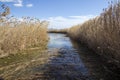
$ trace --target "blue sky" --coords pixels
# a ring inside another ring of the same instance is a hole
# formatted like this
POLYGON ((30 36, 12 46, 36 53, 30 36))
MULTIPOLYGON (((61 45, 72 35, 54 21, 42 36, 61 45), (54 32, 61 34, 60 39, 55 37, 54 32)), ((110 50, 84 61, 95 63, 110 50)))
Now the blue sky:
POLYGON ((109 0, 0 0, 0 3, 3 4, 3 3, 7 5, 11 8, 11 15, 13 15, 19 18, 23 16, 27 16, 34 17, 38 18, 42 20, 47 20, 51 23, 50 24, 49 28, 64 28, 71 27, 71 26, 76 24, 83 23, 85 21, 98 15, 102 12, 102 9, 107 7, 108 5, 108 1, 111 1, 109 0))

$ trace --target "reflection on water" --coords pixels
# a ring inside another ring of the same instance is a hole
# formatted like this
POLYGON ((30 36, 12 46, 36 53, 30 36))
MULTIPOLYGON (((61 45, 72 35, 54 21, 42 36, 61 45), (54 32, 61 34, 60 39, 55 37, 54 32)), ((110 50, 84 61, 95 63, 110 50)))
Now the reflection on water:
POLYGON ((50 39, 48 44, 48 48, 72 48, 72 45, 69 38, 64 35, 66 34, 62 34, 50 33, 49 35, 50 39))
MULTIPOLYGON (((74 53, 70 54, 69 55, 69 53, 65 55, 68 56, 70 55, 71 57, 70 59, 70 57, 66 57, 64 60, 64 64, 65 63, 69 60, 73 58, 72 57, 73 56, 77 59, 78 59, 80 65, 79 68, 80 66, 79 70, 81 71, 81 74, 82 72, 84 76, 86 74, 87 76, 87 71, 86 67, 85 67, 83 62, 82 61, 79 56, 80 56, 77 52, 76 54, 76 50, 77 49, 73 48, 73 46, 69 37, 66 36, 66 34, 62 34, 50 33, 49 35, 50 39, 48 45, 48 49, 51 48, 55 48, 66 49, 71 51, 74 53)), ((74 63, 74 62, 73 61, 73 63, 74 63)), ((71 62, 71 64, 72 64, 72 63, 71 62)))
POLYGON ((93 52, 88 49, 82 45, 70 40, 65 34, 58 34, 50 33, 49 35, 50 39, 48 43, 48 50, 44 52, 41 53, 41 50, 29 51, 29 54, 23 54, 11 55, 5 58, 0 58, 0 77, 1 77, 7 80, 18 80, 19 77, 19 80, 120 80, 112 74, 105 70, 103 63, 100 58, 101 57, 97 55, 93 52), (46 79, 47 76, 50 79, 46 79), (31 75, 35 75, 31 77, 30 77, 31 75))
MULTIPOLYGON (((51 48, 64 48, 62 49, 66 48, 68 50, 73 50, 73 52, 71 58, 72 60, 72 56, 75 54, 76 56, 74 57, 80 60, 79 63, 75 63, 77 64, 81 64, 81 66, 78 66, 78 71, 82 71, 80 72, 84 75, 89 75, 90 79, 89 77, 89 80, 109 80, 113 79, 115 80, 119 80, 119 79, 105 69, 104 63, 98 55, 87 48, 83 45, 73 41, 69 39, 70 38, 65 36, 67 35, 63 34, 50 33, 49 36, 50 36, 50 40, 48 45, 48 49, 51 48)), ((67 57, 64 58, 66 58, 64 62, 67 60, 67 57)), ((65 55, 70 55, 69 53, 65 55)))

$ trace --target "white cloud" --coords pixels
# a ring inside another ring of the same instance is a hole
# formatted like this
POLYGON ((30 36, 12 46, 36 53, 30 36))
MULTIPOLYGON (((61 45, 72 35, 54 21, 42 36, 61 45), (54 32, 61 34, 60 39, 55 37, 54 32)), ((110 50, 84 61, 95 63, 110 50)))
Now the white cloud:
POLYGON ((16 4, 12 4, 17 7, 22 7, 23 5, 18 3, 16 4))
MULTIPOLYGON (((12 2, 15 7, 23 7, 23 0, 0 0, 0 2, 12 2)), ((34 5, 32 4, 27 4, 26 7, 32 7, 34 5)))
POLYGON ((17 7, 22 7, 23 5, 23 0, 16 0, 16 3, 14 4, 13 5, 17 7))
POLYGON ((13 5, 17 7, 22 7, 23 5, 23 0, 0 0, 0 2, 13 2, 13 5))
POLYGON ((51 21, 56 21, 61 22, 62 20, 62 22, 67 20, 67 19, 61 16, 56 16, 58 17, 49 17, 48 20, 51 21))
POLYGON ((23 5, 23 0, 16 0, 16 3, 14 4, 13 5, 17 7, 22 7, 23 5))
POLYGON ((88 15, 86 16, 72 16, 64 17, 60 16, 54 17, 50 17, 46 19, 42 19, 45 20, 46 20, 50 22, 49 28, 55 28, 59 29, 64 28, 68 28, 74 25, 80 24, 92 18, 97 17, 93 15, 88 15))
POLYGON ((14 2, 16 0, 0 0, 0 2, 14 2))
POLYGON ((33 7, 33 4, 27 4, 26 7, 33 7))
POLYGON ((77 19, 81 18, 84 19, 93 18, 95 16, 93 15, 89 15, 85 16, 68 16, 71 18, 79 18, 77 19))

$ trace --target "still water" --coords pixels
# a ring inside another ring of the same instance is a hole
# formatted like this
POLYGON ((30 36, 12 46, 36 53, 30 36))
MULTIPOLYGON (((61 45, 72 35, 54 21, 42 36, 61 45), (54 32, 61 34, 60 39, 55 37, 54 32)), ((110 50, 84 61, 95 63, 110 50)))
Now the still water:
MULTIPOLYGON (((65 55, 64 58, 61 58, 61 57, 56 58, 57 61, 55 63, 54 65, 58 65, 59 63, 57 62, 64 63, 64 64, 68 64, 69 63, 69 66, 70 64, 73 64, 73 65, 71 69, 75 71, 72 72, 74 76, 72 77, 70 80, 72 80, 72 78, 74 78, 76 75, 74 75, 75 73, 73 72, 76 71, 78 73, 77 76, 80 76, 82 75, 88 78, 83 79, 83 80, 120 80, 115 75, 106 70, 105 66, 104 66, 104 62, 101 59, 100 56, 95 54, 93 51, 90 50, 83 45, 78 43, 77 42, 73 41, 70 38, 66 36, 66 34, 56 34, 56 33, 49 33, 49 37, 50 37, 49 43, 48 43, 48 49, 51 49, 51 48, 58 48, 58 49, 63 50, 63 53, 61 55, 65 55), (66 51, 66 53, 64 53, 64 51, 66 51), (80 75, 79 73, 81 73, 80 75), (70 63, 69 63, 70 60, 70 63), (68 51, 68 52, 67 52, 68 51)), ((77 79, 75 78, 75 79, 73 79, 73 80, 79 80, 81 78, 77 79)), ((60 74, 64 74, 65 71, 63 71, 63 73, 60 74)), ((67 69, 69 71, 69 70, 71 71, 70 69, 67 69)), ((62 65, 59 65, 59 66, 62 66, 62 65)), ((72 76, 72 75, 69 75, 69 76, 72 76)), ((65 70, 64 68, 63 70, 65 70)), ((69 80, 69 79, 66 79, 69 80)), ((58 80, 56 79, 56 80, 58 80)), ((62 52, 62 51, 61 51, 62 52)), ((54 67, 54 66, 53 66, 54 67)), ((58 72, 59 73, 59 72, 58 72)))
POLYGON ((4 58, 0 58, 0 80, 120 80, 114 73, 112 73, 106 69, 106 68, 103 61, 101 60, 100 56, 97 55, 92 51, 87 48, 82 44, 76 42, 72 40, 64 34, 50 33, 49 34, 49 41, 47 47, 48 47, 47 50, 43 50, 41 53, 41 50, 33 50, 22 53, 19 53, 15 55, 9 55, 9 56, 4 58), (27 54, 28 53, 30 54, 27 54))

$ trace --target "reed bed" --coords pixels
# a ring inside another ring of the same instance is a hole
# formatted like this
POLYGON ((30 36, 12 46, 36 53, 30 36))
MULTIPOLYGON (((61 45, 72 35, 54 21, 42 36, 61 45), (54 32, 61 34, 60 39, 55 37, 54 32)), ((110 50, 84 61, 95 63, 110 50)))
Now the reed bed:
POLYGON ((60 30, 56 29, 50 29, 49 28, 48 33, 61 33, 66 34, 68 29, 58 29, 60 30))
POLYGON ((23 17, 20 19, 18 19, 12 16, 11 17, 7 17, 7 16, 10 12, 10 11, 9 7, 8 7, 4 5, 2 5, 3 12, 1 12, 0 17, 0 56, 5 56, 5 55, 17 53, 17 52, 29 49, 39 48, 44 49, 42 48, 46 48, 47 42, 48 41, 47 30, 48 22, 46 21, 40 21, 39 19, 27 17, 23 17))
MULTIPOLYGON (((76 25, 72 27, 68 30, 68 34, 71 38, 81 42, 85 44, 91 49, 93 50, 100 55, 104 57, 107 61, 107 63, 110 63, 109 66, 112 66, 113 63, 115 67, 114 69, 119 72, 120 68, 120 1, 118 0, 115 2, 109 2, 109 7, 105 9, 103 9, 103 13, 100 14, 100 16, 98 16, 95 18, 87 21, 82 24, 78 25, 76 25)), ((113 67, 112 68, 113 70, 113 67)))

